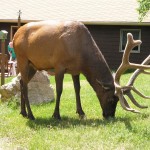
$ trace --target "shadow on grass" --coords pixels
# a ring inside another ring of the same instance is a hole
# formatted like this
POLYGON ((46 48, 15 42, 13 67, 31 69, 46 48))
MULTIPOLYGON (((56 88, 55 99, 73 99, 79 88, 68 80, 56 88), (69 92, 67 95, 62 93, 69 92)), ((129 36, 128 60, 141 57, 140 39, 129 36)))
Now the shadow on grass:
MULTIPOLYGON (((71 128, 81 126, 87 126, 92 127, 105 126, 120 122, 125 124, 125 126, 128 130, 132 130, 132 127, 131 122, 133 119, 132 117, 118 118, 101 119, 82 119, 82 120, 78 118, 72 118, 64 116, 63 116, 61 120, 57 120, 51 117, 52 118, 35 118, 37 119, 33 121, 28 119, 27 124, 29 127, 34 129, 37 130, 42 127, 43 128, 50 128, 48 129, 54 128, 58 128, 62 129, 67 128, 71 128)), ((145 115, 147 114, 143 115, 142 116, 140 119, 149 117, 149 115, 145 115)), ((134 120, 136 119, 135 117, 134 120)))

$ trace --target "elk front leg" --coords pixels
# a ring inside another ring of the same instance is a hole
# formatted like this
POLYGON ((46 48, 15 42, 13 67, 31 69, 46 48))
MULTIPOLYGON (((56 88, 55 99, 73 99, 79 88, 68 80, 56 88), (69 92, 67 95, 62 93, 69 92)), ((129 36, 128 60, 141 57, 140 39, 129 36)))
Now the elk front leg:
POLYGON ((61 119, 60 114, 59 108, 61 95, 62 94, 63 86, 64 71, 62 71, 60 72, 55 74, 56 88, 56 103, 54 112, 52 117, 54 117, 56 119, 60 120, 61 119))
POLYGON ((80 92, 80 86, 79 75, 73 76, 72 74, 72 78, 73 80, 74 86, 76 97, 76 113, 78 113, 80 118, 81 118, 81 119, 85 117, 85 114, 83 110, 81 105, 80 92))

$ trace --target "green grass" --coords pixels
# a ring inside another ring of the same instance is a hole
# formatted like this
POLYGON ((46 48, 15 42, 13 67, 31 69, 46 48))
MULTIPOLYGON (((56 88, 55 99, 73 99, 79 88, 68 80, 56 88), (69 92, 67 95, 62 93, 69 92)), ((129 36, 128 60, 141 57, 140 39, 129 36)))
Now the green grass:
MULTIPOLYGON (((61 121, 57 121, 51 117, 54 110, 55 102, 45 104, 37 105, 32 105, 32 110, 36 119, 35 121, 31 121, 22 117, 19 113, 20 112, 20 108, 15 100, 5 102, 0 104, 0 149, 9 150, 23 149, 38 150, 104 150, 148 150, 150 147, 150 108, 141 110, 141 114, 136 114, 124 111, 120 106, 120 104, 117 105, 116 118, 114 119, 105 120, 102 118, 102 114, 100 106, 97 98, 93 90, 87 82, 83 76, 81 76, 81 93, 82 105, 87 117, 85 120, 80 120, 77 114, 76 115, 75 96, 72 81, 70 75, 65 75, 64 90, 62 95, 60 108, 60 112, 62 119, 61 121)), ((148 75, 140 75, 135 84, 145 95, 150 95, 150 86, 149 88, 150 79, 148 75)), ((139 103, 150 106, 150 101, 139 97, 140 96, 134 95, 139 103)), ((122 82, 123 85, 127 80, 131 74, 130 73, 123 75, 122 82)), ((50 80, 55 90, 55 84, 54 77, 51 77, 50 80)), ((136 107, 130 103, 132 107, 136 107)))

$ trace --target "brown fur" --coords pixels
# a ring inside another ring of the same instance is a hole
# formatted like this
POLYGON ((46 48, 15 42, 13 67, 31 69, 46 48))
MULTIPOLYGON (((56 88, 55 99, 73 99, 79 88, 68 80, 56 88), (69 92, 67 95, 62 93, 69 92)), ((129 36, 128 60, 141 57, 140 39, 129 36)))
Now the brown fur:
POLYGON ((114 80, 111 73, 109 68, 101 52, 97 46, 88 30, 82 23, 78 22, 74 22, 68 21, 64 22, 56 21, 43 21, 41 22, 29 23, 21 27, 17 32, 14 37, 13 43, 17 59, 19 72, 21 73, 21 82, 22 96, 21 103, 22 101, 21 109, 21 113, 26 117, 25 103, 28 110, 28 116, 30 119, 34 119, 28 100, 27 93, 27 85, 30 80, 33 76, 37 70, 47 70, 55 69, 56 88, 57 96, 56 101, 56 105, 53 117, 60 119, 59 108, 60 97, 62 92, 62 85, 64 74, 67 73, 71 74, 73 78, 76 94, 77 108, 77 112, 80 116, 84 116, 80 101, 80 88, 79 75, 80 73, 84 74, 91 85, 95 91, 100 101, 101 106, 103 110, 103 116, 106 117, 110 116, 114 116, 116 107, 117 101, 114 95, 115 88, 114 85, 114 80), (107 88, 104 87, 109 84, 109 89, 107 88))

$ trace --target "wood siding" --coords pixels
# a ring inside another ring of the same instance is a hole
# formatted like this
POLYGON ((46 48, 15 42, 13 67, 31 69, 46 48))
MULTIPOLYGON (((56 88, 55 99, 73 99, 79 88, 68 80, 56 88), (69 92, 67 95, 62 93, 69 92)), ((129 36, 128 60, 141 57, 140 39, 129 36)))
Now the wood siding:
POLYGON ((139 63, 141 63, 150 53, 150 27, 148 26, 111 26, 105 25, 107 26, 95 25, 87 25, 87 26, 96 42, 98 46, 102 52, 111 69, 116 69, 120 65, 123 53, 121 52, 119 52, 120 40, 120 30, 123 29, 140 29, 141 31, 141 37, 142 43, 140 49, 140 53, 131 53, 130 58, 130 62, 139 63))
MULTIPOLYGON (((88 28, 96 42, 98 46, 102 52, 111 69, 116 69, 120 65, 122 57, 123 52, 119 52, 120 40, 120 30, 123 29, 140 29, 141 31, 141 36, 142 44, 140 49, 140 53, 131 53, 130 60, 131 62, 140 63, 150 54, 150 27, 148 26, 120 26, 102 25, 87 25, 88 28)), ((10 40, 10 36, 11 26, 17 26, 17 23, 0 23, 0 30, 7 30, 8 32, 8 37, 6 41, 6 53, 8 53, 7 50, 7 46, 10 40)), ((1 41, 0 43, 0 53, 1 51, 1 41)))

